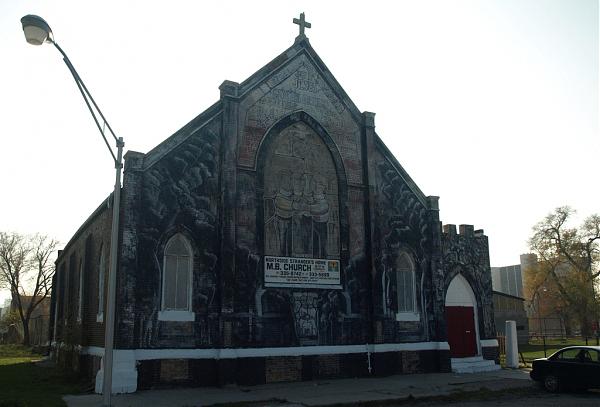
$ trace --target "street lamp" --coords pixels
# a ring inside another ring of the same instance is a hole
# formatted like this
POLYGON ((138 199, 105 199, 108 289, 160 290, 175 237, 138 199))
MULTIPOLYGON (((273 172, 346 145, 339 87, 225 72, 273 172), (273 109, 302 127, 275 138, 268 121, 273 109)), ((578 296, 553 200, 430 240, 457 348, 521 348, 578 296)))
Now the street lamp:
POLYGON ((103 398, 105 407, 111 404, 114 333, 115 302, 117 255, 120 199, 122 160, 122 152, 124 145, 123 139, 116 136, 77 72, 64 52, 54 40, 52 32, 46 21, 37 15, 27 15, 20 19, 27 42, 33 45, 41 45, 47 42, 53 44, 63 57, 64 61, 72 75, 114 161, 116 176, 113 197, 113 208, 110 253, 110 262, 107 307, 107 317, 105 321, 105 350, 104 359, 103 398), (109 131, 116 144, 117 152, 116 157, 105 135, 105 126, 109 131))

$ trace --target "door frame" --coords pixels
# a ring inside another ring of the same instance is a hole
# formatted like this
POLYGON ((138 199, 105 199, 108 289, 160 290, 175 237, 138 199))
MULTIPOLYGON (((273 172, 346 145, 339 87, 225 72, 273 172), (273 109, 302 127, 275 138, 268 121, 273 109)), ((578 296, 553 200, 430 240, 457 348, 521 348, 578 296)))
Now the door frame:
POLYGON ((476 356, 481 356, 482 354, 481 344, 479 330, 479 318, 477 301, 474 292, 466 278, 459 273, 451 280, 446 291, 444 308, 445 306, 473 307, 476 350, 476 356))

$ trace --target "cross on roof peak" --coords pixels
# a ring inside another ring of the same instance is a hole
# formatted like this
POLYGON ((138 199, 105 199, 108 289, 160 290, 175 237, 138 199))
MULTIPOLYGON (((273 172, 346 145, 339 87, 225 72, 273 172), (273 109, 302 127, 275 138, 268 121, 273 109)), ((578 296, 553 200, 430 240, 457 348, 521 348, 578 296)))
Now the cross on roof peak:
POLYGON ((293 19, 293 23, 299 25, 299 37, 305 37, 305 28, 311 28, 311 23, 310 23, 305 20, 305 16, 304 12, 302 12, 299 19, 295 18, 293 19))

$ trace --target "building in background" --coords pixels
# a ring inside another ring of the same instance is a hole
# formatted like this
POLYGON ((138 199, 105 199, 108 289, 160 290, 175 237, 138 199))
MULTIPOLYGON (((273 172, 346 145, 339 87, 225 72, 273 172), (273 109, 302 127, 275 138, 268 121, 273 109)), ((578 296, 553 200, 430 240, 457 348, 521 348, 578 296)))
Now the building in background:
POLYGON ((494 317, 498 336, 505 336, 505 323, 510 320, 516 322, 517 335, 519 344, 527 344, 529 339, 529 323, 525 307, 525 302, 524 298, 508 294, 495 290, 493 291, 494 317))
POLYGON ((493 290, 516 297, 523 297, 523 282, 521 268, 521 264, 498 267, 491 267, 493 290))
POLYGON ((513 319, 516 323, 519 344, 524 344, 528 342, 529 332, 529 321, 527 311, 527 301, 524 297, 523 267, 531 264, 533 255, 526 254, 520 256, 520 264, 497 267, 491 267, 494 305, 494 316, 498 335, 505 335, 505 322, 513 319))
POLYGON ((10 310, 11 300, 10 296, 9 298, 6 298, 4 302, 0 308, 0 320, 5 317, 10 310))

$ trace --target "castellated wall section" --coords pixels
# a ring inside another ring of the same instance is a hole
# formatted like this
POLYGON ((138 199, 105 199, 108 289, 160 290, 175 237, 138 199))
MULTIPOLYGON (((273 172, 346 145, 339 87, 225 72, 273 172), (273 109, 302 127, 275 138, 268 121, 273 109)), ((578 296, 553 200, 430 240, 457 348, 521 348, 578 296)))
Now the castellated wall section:
POLYGON ((499 356, 497 344, 493 344, 496 338, 496 330, 494 316, 492 289, 492 283, 489 254, 489 246, 488 239, 483 230, 474 230, 473 225, 460 225, 457 233, 456 225, 443 225, 442 242, 444 277, 444 289, 447 290, 452 280, 459 274, 467 280, 474 293, 476 301, 476 313, 477 329, 483 344, 481 350, 484 359, 498 360, 499 356), (492 345, 485 345, 491 341, 492 345))

